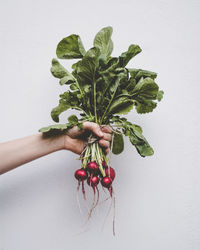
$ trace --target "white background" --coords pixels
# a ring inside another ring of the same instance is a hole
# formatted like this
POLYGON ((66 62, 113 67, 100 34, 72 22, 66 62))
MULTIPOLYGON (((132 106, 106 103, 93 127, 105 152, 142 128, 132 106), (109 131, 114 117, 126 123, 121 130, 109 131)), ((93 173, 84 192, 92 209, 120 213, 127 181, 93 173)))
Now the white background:
MULTIPOLYGON (((0 250, 79 250, 101 249, 174 250, 200 250, 200 208, 199 131, 200 86, 199 86, 200 2, 192 0, 172 1, 173 0, 107 1, 29 0, 0 0, 0 6, 0 122, 0 138, 1 142, 33 134, 41 127, 51 124, 50 111, 58 102, 58 96, 66 87, 61 87, 49 71, 51 60, 55 55, 56 44, 64 37, 74 33, 80 35, 87 50, 91 47, 94 35, 103 27, 110 25, 115 29, 113 35, 114 47, 113 55, 117 56, 128 48, 131 43, 139 44, 143 51, 130 62, 129 67, 142 68, 158 72, 157 84, 165 91, 164 99, 153 113, 142 115, 133 112, 128 116, 131 121, 143 127, 144 134, 156 152, 153 157, 141 158, 126 139, 125 153, 112 157, 112 166, 116 169, 117 175, 115 183, 116 201, 116 236, 112 237, 112 211, 108 217, 103 230, 101 230, 110 202, 101 205, 88 225, 82 227, 87 217, 86 210, 80 215, 76 201, 76 181, 72 175, 79 166, 76 154, 64 151, 55 153, 29 163, 0 177, 0 250)), ((68 61, 65 65, 69 70, 73 61, 68 61)), ((62 121, 66 121, 67 112, 62 117, 62 121)))

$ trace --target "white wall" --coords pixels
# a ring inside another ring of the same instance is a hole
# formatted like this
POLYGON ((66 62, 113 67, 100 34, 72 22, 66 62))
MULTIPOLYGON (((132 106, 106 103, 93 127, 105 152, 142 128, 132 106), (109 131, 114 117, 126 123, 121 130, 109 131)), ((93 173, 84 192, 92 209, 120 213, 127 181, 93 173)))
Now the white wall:
MULTIPOLYGON (((110 1, 25 0, 0 0, 0 70, 1 74, 0 91, 0 141, 5 141, 36 133, 40 127, 51 124, 50 111, 58 103, 58 95, 64 90, 52 76, 49 71, 51 59, 55 56, 55 48, 60 39, 72 33, 80 34, 87 50, 91 45, 93 37, 102 27, 110 25, 114 28, 113 38, 115 47, 113 55, 118 55, 132 43, 139 44, 144 51, 132 61, 129 66, 147 69, 158 72, 157 82, 165 92, 164 99, 153 113, 145 115, 138 115, 134 112, 128 117, 134 122, 142 126, 146 137, 154 148, 155 156, 142 159, 127 140, 124 154, 112 157, 112 163, 118 175, 115 182, 116 196, 116 237, 112 237, 112 212, 108 219, 102 232, 101 228, 109 203, 101 206, 88 226, 82 227, 86 217, 86 212, 80 216, 76 201, 76 182, 73 176, 75 169, 79 167, 79 162, 75 160, 77 156, 69 152, 58 152, 25 165, 0 177, 0 250, 31 250, 100 249, 175 250, 200 250, 200 204, 199 135, 199 112, 200 104, 199 93, 200 89, 199 84, 200 2, 193 0, 174 1, 170 0, 110 1)), ((71 61, 65 65, 70 69, 71 61)))

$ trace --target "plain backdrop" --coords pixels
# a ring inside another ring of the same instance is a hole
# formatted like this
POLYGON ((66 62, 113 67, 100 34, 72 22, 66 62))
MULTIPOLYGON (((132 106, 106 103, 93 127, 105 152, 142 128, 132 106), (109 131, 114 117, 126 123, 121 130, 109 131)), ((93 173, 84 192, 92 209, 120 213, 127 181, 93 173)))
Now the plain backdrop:
MULTIPOLYGON (((40 0, 0 0, 0 138, 1 142, 37 133, 39 128, 52 124, 50 110, 58 104, 58 95, 65 90, 50 73, 51 60, 55 55, 56 44, 63 38, 73 33, 80 35, 87 50, 92 46, 93 38, 100 29, 106 26, 113 26, 114 56, 119 56, 132 43, 140 45, 143 51, 129 63, 129 67, 141 68, 158 72, 157 84, 165 91, 164 99, 153 113, 138 116, 134 110, 129 116, 129 120, 141 126, 147 139, 156 152, 152 157, 141 158, 127 139, 125 143, 125 151, 120 155, 111 157, 112 166, 116 169, 117 175, 114 185, 116 196, 116 237, 112 236, 112 225, 113 209, 109 214, 105 223, 103 223, 110 205, 110 201, 100 204, 89 223, 84 224, 87 219, 85 204, 81 202, 83 214, 79 212, 76 199, 76 189, 77 183, 73 176, 74 171, 81 165, 75 154, 65 151, 57 152, 34 161, 1 176, 0 181, 0 250, 83 250, 99 249, 175 250, 200 250, 200 174, 199 165, 200 137, 199 133, 200 121, 199 113, 200 103, 199 71, 200 17, 200 1, 188 0, 151 0, 96 1, 40 0)), ((70 71, 73 61, 62 62, 70 71)), ((67 116, 73 112, 66 112, 61 117, 61 121, 65 122, 67 116)), ((91 191, 89 195, 88 204, 92 200, 91 191)))

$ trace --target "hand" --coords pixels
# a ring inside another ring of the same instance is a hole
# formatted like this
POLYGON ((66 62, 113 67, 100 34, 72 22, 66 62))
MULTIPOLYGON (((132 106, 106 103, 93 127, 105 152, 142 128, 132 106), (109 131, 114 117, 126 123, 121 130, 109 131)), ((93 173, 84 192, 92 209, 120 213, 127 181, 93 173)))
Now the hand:
POLYGON ((79 130, 77 126, 73 127, 73 128, 68 130, 64 138, 64 149, 66 149, 78 154, 81 154, 87 142, 86 140, 87 138, 86 134, 90 131, 100 138, 99 141, 99 145, 105 149, 106 155, 109 151, 109 149, 111 138, 112 138, 111 133, 111 129, 107 126, 100 128, 101 127, 97 124, 93 122, 84 122, 83 125, 83 129, 79 130))

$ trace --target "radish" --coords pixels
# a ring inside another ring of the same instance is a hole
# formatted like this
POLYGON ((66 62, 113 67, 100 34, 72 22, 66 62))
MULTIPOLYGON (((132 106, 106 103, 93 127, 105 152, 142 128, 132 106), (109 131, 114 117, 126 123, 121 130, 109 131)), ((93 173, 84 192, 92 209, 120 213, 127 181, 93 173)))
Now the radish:
POLYGON ((107 177, 104 177, 101 181, 102 186, 108 188, 110 188, 112 184, 112 179, 110 177, 106 176, 107 177))
POLYGON ((82 191, 84 200, 86 200, 86 195, 84 185, 84 180, 86 180, 88 176, 87 172, 83 169, 80 169, 76 170, 74 175, 75 177, 78 181, 77 191, 79 191, 80 185, 82 181, 82 191))
POLYGON ((87 170, 91 173, 95 174, 96 173, 99 171, 99 167, 97 163, 95 162, 89 162, 87 166, 87 170))
POLYGON ((86 180, 88 176, 87 172, 83 169, 80 169, 76 170, 74 175, 75 177, 78 181, 82 181, 86 180))
POLYGON ((88 177, 87 181, 88 185, 93 187, 97 186, 99 182, 99 178, 96 176, 92 176, 94 177, 91 176, 89 177, 88 177))
POLYGON ((108 167, 108 169, 107 167, 105 171, 106 175, 106 176, 110 177, 112 180, 112 182, 115 178, 115 174, 116 176, 115 171, 112 167, 108 167))

